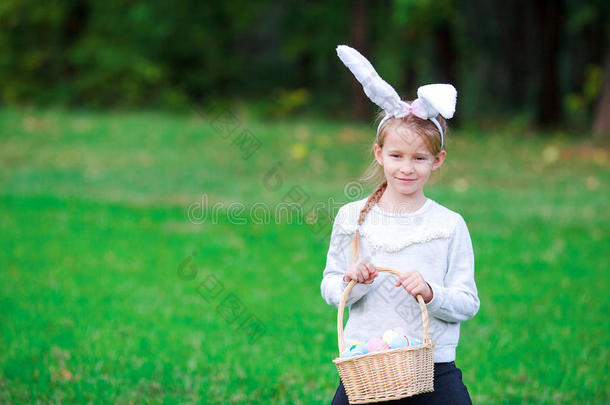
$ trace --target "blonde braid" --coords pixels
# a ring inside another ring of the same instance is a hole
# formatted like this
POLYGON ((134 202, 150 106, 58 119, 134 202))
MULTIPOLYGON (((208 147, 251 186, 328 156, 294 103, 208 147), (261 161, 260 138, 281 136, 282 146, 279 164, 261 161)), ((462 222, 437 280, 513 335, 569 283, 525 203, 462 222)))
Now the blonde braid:
MULTIPOLYGON (((387 180, 384 180, 371 195, 370 195, 360 213, 358 220, 358 228, 364 221, 366 215, 370 210, 379 200, 383 194, 387 187, 387 180)), ((354 237, 352 243, 352 250, 353 262, 357 262, 359 254, 360 240, 359 229, 356 229, 354 237)))

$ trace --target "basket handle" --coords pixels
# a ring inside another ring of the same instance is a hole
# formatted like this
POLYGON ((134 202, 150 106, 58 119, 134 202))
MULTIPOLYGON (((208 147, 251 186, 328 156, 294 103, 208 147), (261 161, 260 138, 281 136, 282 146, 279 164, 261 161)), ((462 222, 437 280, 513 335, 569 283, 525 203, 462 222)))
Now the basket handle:
MULTIPOLYGON (((356 280, 350 280, 344 291, 339 304, 338 311, 337 322, 338 340, 339 354, 343 353, 345 349, 343 330, 343 317, 346 300, 351 290, 356 283, 356 280)), ((416 298, 419 304, 422 314, 422 319, 424 331, 424 339, 423 343, 427 344, 431 343, 429 328, 429 319, 426 306, 421 295, 418 294, 416 298)), ((397 276, 401 276, 401 273, 395 269, 380 267, 376 267, 378 272, 386 272, 391 273, 397 276)))

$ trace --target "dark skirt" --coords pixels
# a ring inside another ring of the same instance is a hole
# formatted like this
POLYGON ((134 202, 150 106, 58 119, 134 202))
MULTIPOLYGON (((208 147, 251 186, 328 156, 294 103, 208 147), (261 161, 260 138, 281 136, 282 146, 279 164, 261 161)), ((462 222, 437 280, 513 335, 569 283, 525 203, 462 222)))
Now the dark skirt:
MULTIPOLYGON (((468 391, 462 380, 462 373, 460 369, 455 366, 455 362, 450 362, 446 363, 434 363, 434 392, 423 393, 418 395, 397 400, 381 402, 377 402, 378 405, 393 404, 450 404, 461 405, 472 404, 468 391)), ((332 405, 345 405, 349 404, 347 396, 342 381, 339 386, 332 401, 332 405)))

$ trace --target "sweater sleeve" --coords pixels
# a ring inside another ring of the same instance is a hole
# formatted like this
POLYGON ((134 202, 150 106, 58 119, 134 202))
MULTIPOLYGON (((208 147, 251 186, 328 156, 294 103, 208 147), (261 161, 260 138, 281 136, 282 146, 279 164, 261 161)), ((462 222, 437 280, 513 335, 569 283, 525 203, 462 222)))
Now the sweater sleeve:
POLYGON ((447 271, 445 275, 443 286, 433 282, 429 282, 433 291, 433 299, 426 305, 430 315, 448 322, 464 322, 475 316, 479 309, 480 303, 474 278, 474 257, 472 243, 467 226, 463 218, 459 216, 458 222, 449 242, 447 262, 447 271))
MULTIPOLYGON (((344 274, 351 261, 351 254, 353 234, 345 233, 342 227, 342 222, 340 219, 345 214, 342 207, 336 217, 332 229, 329 249, 327 255, 326 266, 323 272, 323 278, 321 284, 321 295, 329 305, 338 307, 342 295, 348 283, 343 280, 344 274)), ((364 296, 373 284, 356 283, 351 290, 349 295, 346 300, 346 306, 350 306, 364 296)))

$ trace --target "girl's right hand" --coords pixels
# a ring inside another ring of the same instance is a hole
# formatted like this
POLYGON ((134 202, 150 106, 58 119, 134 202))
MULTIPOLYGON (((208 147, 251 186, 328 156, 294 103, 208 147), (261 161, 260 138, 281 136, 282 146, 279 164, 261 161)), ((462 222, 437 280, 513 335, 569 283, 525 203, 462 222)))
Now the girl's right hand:
POLYGON ((362 260, 352 264, 346 271, 343 278, 344 281, 349 282, 350 280, 354 280, 360 283, 368 284, 372 283, 374 279, 378 276, 378 272, 374 265, 366 260, 362 260))

